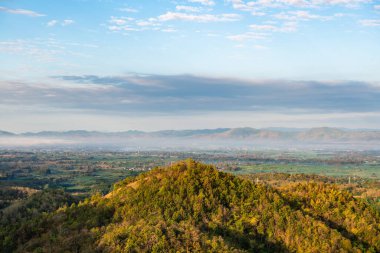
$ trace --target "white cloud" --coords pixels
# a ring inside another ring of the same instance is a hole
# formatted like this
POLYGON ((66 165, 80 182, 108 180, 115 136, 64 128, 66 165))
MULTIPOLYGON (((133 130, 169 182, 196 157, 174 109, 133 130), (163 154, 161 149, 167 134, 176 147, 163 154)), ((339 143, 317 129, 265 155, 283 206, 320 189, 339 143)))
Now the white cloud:
POLYGON ((160 26, 159 22, 158 24, 156 20, 149 20, 151 21, 147 20, 149 21, 145 20, 141 20, 143 21, 137 21, 136 24, 138 26, 160 26))
POLYGON ((46 15, 42 14, 29 10, 21 9, 10 9, 5 7, 1 7, 0 5, 0 11, 7 12, 7 13, 23 15, 33 17, 39 17, 44 16, 46 15))
POLYGON ((48 22, 47 25, 48 27, 52 27, 56 25, 58 22, 57 20, 52 20, 48 22))
MULTIPOLYGON (((228 39, 234 41, 241 42, 249 40, 261 40, 266 39, 270 37, 271 33, 278 32, 293 32, 297 31, 298 26, 298 22, 289 21, 291 22, 285 22, 282 26, 278 26, 274 24, 253 24, 248 27, 252 30, 250 31, 245 33, 227 36, 228 39)), ((262 48, 255 48, 258 49, 264 49, 262 48)))
POLYGON ((232 5, 235 9, 243 11, 254 11, 258 9, 269 8, 283 8, 288 6, 308 8, 312 8, 321 6, 336 5, 341 5, 346 7, 350 7, 357 6, 361 4, 371 2, 371 0, 260 0, 254 1, 232 0, 228 0, 232 5))
POLYGON ((323 5, 321 4, 330 5, 343 5, 349 7, 356 6, 360 4, 373 2, 370 0, 312 0, 311 2, 316 5, 323 5))
POLYGON ((197 3, 207 6, 211 6, 215 5, 215 2, 211 0, 187 0, 192 3, 197 3))
POLYGON ((380 10, 380 5, 375 5, 372 7, 376 10, 380 10))
POLYGON ((229 0, 229 2, 231 2, 234 9, 240 10, 243 11, 252 11, 254 10, 254 6, 255 2, 251 2, 245 3, 244 1, 240 0, 229 0))
MULTIPOLYGON (((268 117, 272 114, 286 114, 290 123, 295 124, 294 120, 302 114, 308 118, 302 117, 299 122, 307 122, 316 114, 340 115, 345 114, 376 114, 376 122, 379 127, 379 88, 376 83, 338 82, 330 82, 270 80, 241 80, 230 78, 218 78, 187 76, 162 76, 140 75, 138 76, 103 77, 93 76, 74 76, 58 77, 53 81, 49 79, 30 81, 0 81, 0 101, 1 121, 7 128, 15 130, 12 126, 30 128, 31 124, 20 124, 25 123, 37 124, 42 127, 47 127, 48 122, 54 122, 55 127, 61 127, 67 123, 68 118, 64 116, 61 112, 76 113, 88 113, 92 112, 96 115, 118 115, 129 120, 131 119, 125 115, 129 113, 140 117, 145 114, 156 115, 160 118, 164 115, 180 117, 184 115, 203 115, 211 122, 211 117, 219 115, 221 120, 218 124, 227 124, 230 119, 241 113, 248 113, 243 117, 236 118, 236 124, 242 126, 245 119, 263 119, 267 116, 268 124, 280 124, 281 119, 280 115, 268 117), (194 109, 196 113, 185 113, 177 108, 185 110, 194 109), (193 84, 196 86, 178 86, 179 82, 193 84), (198 88, 202 88, 202 96, 185 94, 198 94, 198 88), (261 113, 263 117, 255 117, 247 115, 261 113), (169 95, 173 106, 167 107, 169 95), (217 107, 211 106, 211 102, 219 102, 217 107), (358 108, 356 104, 361 104, 365 107, 358 108), (38 120, 41 116, 45 116, 45 120, 38 120), (219 89, 214 89, 216 84, 219 89)), ((67 127, 72 127, 79 122, 89 122, 78 116, 78 120, 72 120, 67 127)), ((109 120, 101 119, 98 123, 103 125, 110 130, 111 125, 109 120)), ((320 126, 323 118, 321 115, 315 117, 315 124, 320 126)), ((266 49, 255 42, 252 46, 256 49, 266 49)), ((354 118, 344 123, 360 122, 367 123, 354 118)), ((118 127, 126 127, 119 123, 114 123, 118 127)), ((149 128, 157 126, 150 123, 149 128)), ((93 123, 91 127, 100 125, 93 123)), ((201 120, 193 122, 205 122, 201 120)), ((168 121, 169 125, 174 121, 168 121)), ((155 121, 150 117, 151 122, 155 121)))
POLYGON ((117 25, 124 25, 128 23, 131 23, 129 22, 134 20, 135 19, 128 17, 117 17, 111 16, 111 20, 110 18, 109 23, 117 25))
POLYGON ((164 14, 159 16, 158 19, 160 21, 165 21, 180 20, 185 21, 204 22, 227 22, 236 21, 240 19, 240 15, 236 14, 222 14, 218 15, 206 14, 199 15, 191 14, 176 12, 168 12, 164 14))
POLYGON ((267 31, 276 31, 278 28, 276 26, 270 25, 258 25, 254 24, 256 25, 250 25, 250 28, 254 30, 267 31))
POLYGON ((316 20, 320 20, 325 21, 333 18, 328 16, 322 16, 309 13, 311 12, 305 11, 289 11, 291 12, 283 13, 285 12, 279 13, 274 15, 275 18, 284 20, 295 21, 301 21, 316 20))
POLYGON ((293 32, 297 31, 297 26, 299 25, 295 22, 285 22, 282 26, 268 25, 269 24, 259 25, 255 24, 251 25, 250 26, 251 29, 257 31, 276 32, 293 32))
POLYGON ((159 30, 158 26, 161 26, 161 24, 158 20, 154 18, 150 18, 145 20, 135 20, 134 18, 128 17, 117 17, 111 16, 110 20, 108 22, 112 25, 108 26, 108 30, 115 31, 133 31, 154 30, 159 30))
POLYGON ((62 26, 66 26, 71 25, 75 23, 75 21, 70 19, 65 19, 67 20, 63 20, 62 24, 61 22, 62 26))
POLYGON ((9 41, 0 41, 0 52, 17 55, 21 55, 32 58, 34 61, 43 62, 47 62, 51 63, 57 61, 57 55, 63 51, 57 45, 53 46, 49 41, 45 41, 42 44, 42 41, 26 40, 11 40, 9 41))
POLYGON ((366 19, 364 20, 359 20, 359 24, 361 24, 363 26, 372 27, 376 27, 380 26, 380 19, 366 19))
POLYGON ((63 20, 61 23, 59 20, 50 20, 47 24, 48 27, 53 27, 57 25, 57 24, 61 24, 63 26, 67 26, 71 25, 75 23, 75 21, 70 19, 65 19, 67 20, 63 20))
POLYGON ((282 32, 293 32, 297 31, 298 25, 298 23, 296 22, 287 22, 285 23, 284 23, 280 30, 282 32))
POLYGON ((242 42, 248 40, 260 40, 265 39, 267 38, 267 34, 263 33, 251 32, 247 32, 245 33, 239 34, 227 36, 228 39, 233 41, 242 42))
POLYGON ((125 7, 126 8, 120 8, 119 11, 131 13, 137 13, 138 11, 138 10, 133 8, 129 8, 125 7))
POLYGON ((162 32, 172 33, 175 32, 179 31, 173 28, 164 28, 166 29, 161 29, 162 32))
POLYGON ((197 12, 200 12, 201 10, 202 9, 198 7, 190 6, 178 5, 177 7, 176 5, 176 10, 179 11, 197 12))
POLYGON ((256 16, 260 17, 261 16, 265 16, 266 14, 267 13, 263 12, 254 11, 252 12, 251 13, 252 16, 256 16))
POLYGON ((139 30, 135 28, 128 25, 120 26, 112 25, 114 26, 108 26, 108 29, 111 31, 139 31, 139 30))

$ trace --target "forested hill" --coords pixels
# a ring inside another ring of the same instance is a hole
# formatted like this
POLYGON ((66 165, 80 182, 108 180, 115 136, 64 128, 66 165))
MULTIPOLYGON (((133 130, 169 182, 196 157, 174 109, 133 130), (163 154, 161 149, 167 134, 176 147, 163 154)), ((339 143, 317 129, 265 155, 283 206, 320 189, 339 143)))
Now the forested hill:
POLYGON ((96 195, 78 204, 73 204, 48 213, 29 213, 27 218, 12 219, 11 214, 3 215, 0 228, 0 246, 5 252, 200 252, 380 252, 380 213, 360 199, 356 199, 349 193, 338 190, 335 186, 319 183, 299 183, 277 190, 263 183, 256 184, 251 181, 220 172, 213 167, 190 160, 186 160, 165 168, 159 168, 134 178, 128 178, 114 186, 114 190, 105 196, 96 195))

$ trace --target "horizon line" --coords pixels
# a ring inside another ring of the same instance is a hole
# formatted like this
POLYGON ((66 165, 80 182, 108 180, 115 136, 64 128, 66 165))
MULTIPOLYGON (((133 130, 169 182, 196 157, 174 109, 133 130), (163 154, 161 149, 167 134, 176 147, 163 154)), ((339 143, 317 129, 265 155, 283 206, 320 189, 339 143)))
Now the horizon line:
POLYGON ((175 131, 179 132, 184 131, 191 131, 214 130, 224 130, 241 129, 264 130, 273 130, 277 131, 286 130, 298 130, 303 131, 301 130, 324 129, 334 129, 346 131, 380 131, 380 128, 360 128, 338 127, 329 126, 307 127, 264 127, 258 128, 247 126, 240 127, 228 127, 206 128, 194 128, 172 129, 168 129, 145 131, 147 130, 131 129, 118 131, 96 130, 77 129, 57 130, 50 130, 28 131, 16 132, 8 130, 0 129, 0 133, 3 132, 12 134, 16 135, 29 134, 34 134, 50 132, 61 133, 76 132, 99 133, 118 133, 133 132, 150 133, 170 131, 175 131))

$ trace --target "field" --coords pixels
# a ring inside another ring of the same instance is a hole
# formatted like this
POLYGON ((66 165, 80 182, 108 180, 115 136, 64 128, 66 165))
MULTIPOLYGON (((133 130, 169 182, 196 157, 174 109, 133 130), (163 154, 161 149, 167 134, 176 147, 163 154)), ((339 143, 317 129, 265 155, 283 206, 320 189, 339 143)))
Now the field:
POLYGON ((219 170, 273 184, 280 185, 292 181, 314 180, 340 184, 342 188, 350 189, 361 197, 369 197, 371 201, 378 202, 380 198, 380 158, 377 153, 361 152, 344 152, 328 153, 320 151, 308 152, 292 152, 270 151, 255 152, 239 151, 228 152, 224 151, 196 152, 48 152, 34 152, 0 151, 0 181, 1 205, 5 207, 18 200, 26 197, 36 191, 46 189, 61 189, 81 199, 97 192, 105 194, 111 190, 114 183, 128 177, 134 176, 152 169, 157 166, 168 165, 176 161, 191 157, 202 162, 214 164, 219 170))

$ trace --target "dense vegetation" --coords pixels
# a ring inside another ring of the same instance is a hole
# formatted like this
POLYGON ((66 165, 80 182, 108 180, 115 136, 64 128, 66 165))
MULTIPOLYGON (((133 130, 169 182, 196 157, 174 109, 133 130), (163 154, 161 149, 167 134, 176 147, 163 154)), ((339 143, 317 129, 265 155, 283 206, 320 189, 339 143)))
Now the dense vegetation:
MULTIPOLYGON (((49 207, 24 213, 22 218, 16 219, 16 223, 3 221, 0 231, 0 243, 4 252, 179 252, 199 251, 210 252, 380 252, 380 213, 364 200, 354 198, 351 193, 343 191, 332 185, 321 183, 292 183, 280 188, 274 188, 267 184, 257 183, 218 171, 212 166, 187 160, 164 168, 158 168, 133 178, 128 178, 116 184, 111 192, 104 196, 98 194, 77 204, 66 205, 55 211, 49 207)), ((58 198, 48 199, 49 203, 56 203, 55 208, 64 202, 58 193, 58 198)))
POLYGON ((27 199, 22 201, 18 201, 0 211, 0 242, 1 240, 0 248, 6 252, 10 252, 19 244, 34 237, 37 232, 38 235, 38 230, 41 229, 41 222, 45 222, 46 215, 55 211, 60 207, 64 205, 69 205, 78 201, 70 195, 60 190, 50 190, 39 191, 32 195, 27 199))

